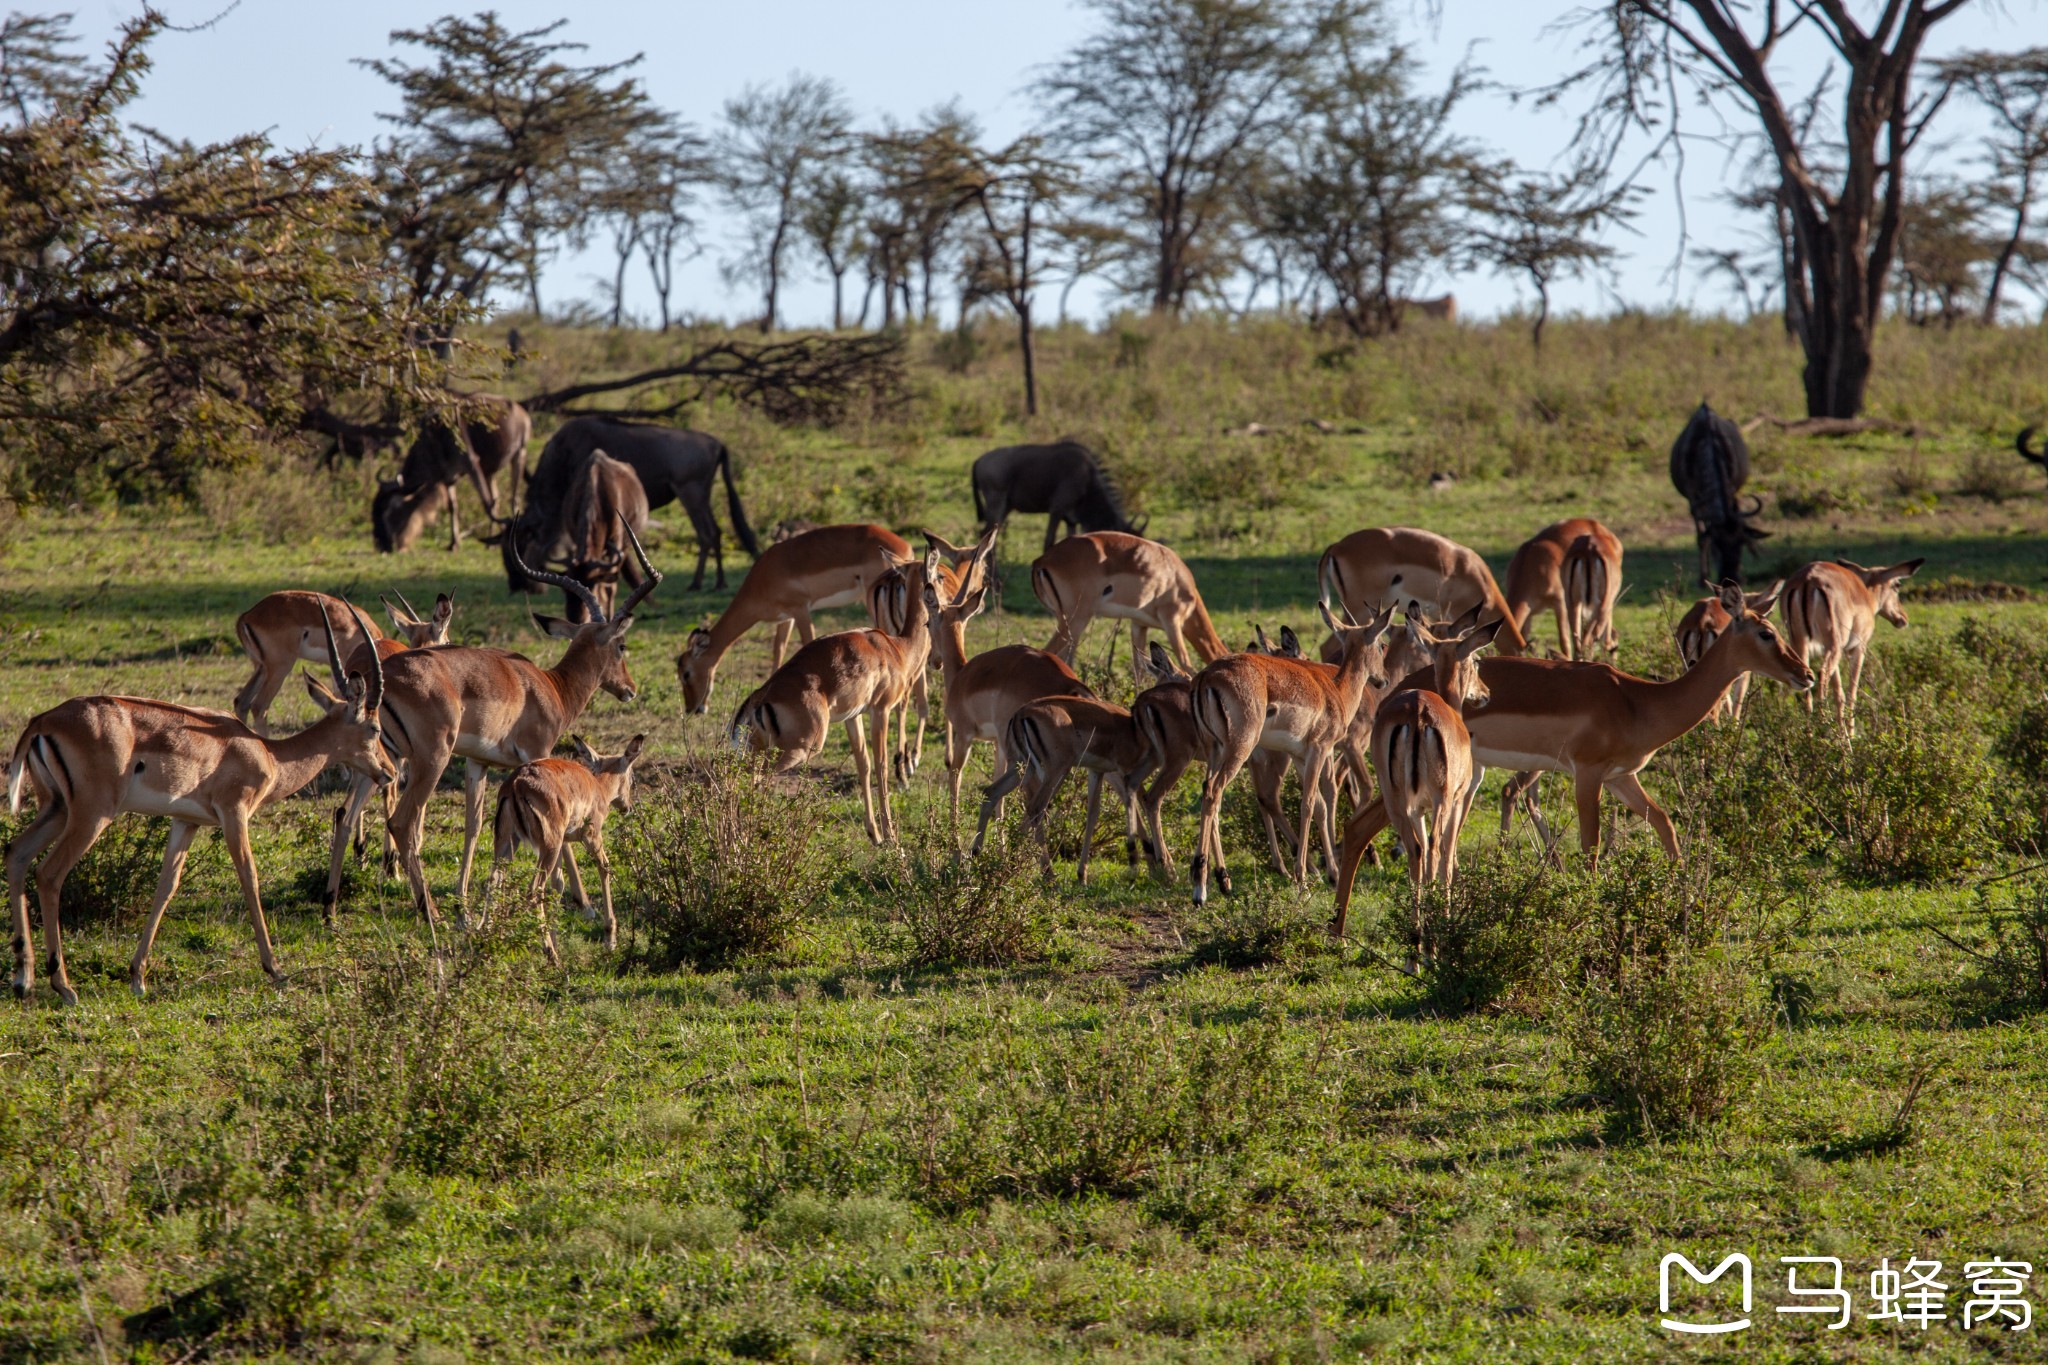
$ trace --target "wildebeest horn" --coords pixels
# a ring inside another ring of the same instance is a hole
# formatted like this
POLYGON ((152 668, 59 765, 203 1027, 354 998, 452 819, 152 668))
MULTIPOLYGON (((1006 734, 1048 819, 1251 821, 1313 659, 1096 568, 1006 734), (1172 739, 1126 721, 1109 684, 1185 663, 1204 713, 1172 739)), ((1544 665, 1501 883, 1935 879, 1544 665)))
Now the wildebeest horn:
POLYGON ((620 524, 645 575, 642 583, 635 588, 624 604, 615 614, 615 619, 630 615, 638 604, 654 591, 663 577, 650 561, 630 524, 621 515, 620 524))
POLYGON ((2038 451, 2030 449, 2029 441, 2038 428, 2031 424, 2019 432, 2015 442, 2017 451, 2022 457, 2036 464, 2048 465, 2048 447, 2038 451))
POLYGON ((589 587, 572 577, 544 570, 537 570, 528 566, 518 552, 516 537, 505 542, 507 551, 515 567, 528 578, 539 583, 560 587, 574 594, 584 602, 590 620, 602 624, 608 619, 589 587))
POLYGON ((1757 515, 1761 512, 1763 504, 1760 495, 1749 495, 1750 507, 1742 508, 1738 502, 1738 511, 1740 516, 1746 519, 1757 515))

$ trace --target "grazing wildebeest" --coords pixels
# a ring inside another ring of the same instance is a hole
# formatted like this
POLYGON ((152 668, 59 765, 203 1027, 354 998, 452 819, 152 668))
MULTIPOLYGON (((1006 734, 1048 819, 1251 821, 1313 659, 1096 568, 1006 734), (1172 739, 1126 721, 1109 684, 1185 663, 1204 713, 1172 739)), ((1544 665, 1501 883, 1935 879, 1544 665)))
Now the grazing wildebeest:
MULTIPOLYGON (((572 486, 564 514, 568 535, 567 576, 589 588, 606 614, 611 612, 618 582, 622 575, 633 588, 643 580, 637 563, 628 558, 627 527, 637 535, 645 532, 649 517, 646 494, 632 468, 600 451, 593 451, 585 467, 585 475, 572 486)), ((581 595, 565 586, 565 616, 578 625, 588 617, 581 595)))
POLYGON ((1093 453, 1075 440, 1054 443, 1011 446, 988 451, 973 463, 971 476, 976 512, 983 531, 1001 526, 1012 512, 1044 513, 1049 516, 1044 548, 1049 552, 1057 541, 1063 521, 1071 532, 1116 531, 1143 535, 1143 523, 1132 525, 1125 516, 1113 484, 1093 453))
POLYGON ((459 544, 456 488, 465 474, 473 480, 488 515, 498 516, 497 475, 510 466, 513 499, 516 504, 532 424, 529 413, 514 400, 494 395, 475 396, 486 410, 458 430, 443 421, 431 419, 415 438, 396 478, 380 480, 371 508, 373 536, 380 552, 406 551, 433 520, 440 502, 445 501, 451 524, 450 550, 459 544))
POLYGON ((730 452, 721 441, 706 433, 598 417, 579 417, 566 422, 549 440, 529 478, 526 508, 499 539, 509 586, 515 592, 538 590, 539 584, 519 569, 519 559, 530 565, 566 557, 569 527, 564 515, 573 488, 583 479, 590 454, 598 449, 631 468, 640 481, 649 511, 679 500, 689 516, 698 539, 698 559, 690 590, 699 589, 708 557, 717 561, 716 588, 725 588, 721 533, 712 511, 711 492, 714 476, 724 477, 734 535, 750 556, 761 553, 733 483, 730 452))
POLYGON ((1749 524, 1761 508, 1761 499, 1752 497, 1745 508, 1738 495, 1750 472, 1750 451, 1736 423, 1712 411, 1703 398, 1671 450, 1670 471, 1673 484, 1687 498, 1698 538, 1701 575, 1708 576, 1707 556, 1711 548, 1716 562, 1711 575, 1714 582, 1740 582, 1743 552, 1770 534, 1749 524))

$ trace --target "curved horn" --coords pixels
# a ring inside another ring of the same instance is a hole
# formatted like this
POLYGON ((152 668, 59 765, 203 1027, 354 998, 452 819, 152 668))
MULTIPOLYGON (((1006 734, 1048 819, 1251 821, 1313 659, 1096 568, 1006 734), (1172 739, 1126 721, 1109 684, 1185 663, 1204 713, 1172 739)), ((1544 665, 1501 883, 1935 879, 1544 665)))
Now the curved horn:
POLYGON ((1742 508, 1738 500, 1738 514, 1745 519, 1756 516, 1761 512, 1763 504, 1760 496, 1752 494, 1749 499, 1750 507, 1742 508))
POLYGON ((367 690, 364 700, 364 711, 366 715, 375 713, 381 705, 384 688, 384 677, 381 656, 370 637, 367 624, 358 610, 344 600, 364 640, 363 648, 369 653, 372 671, 366 680, 367 690))
POLYGON ((2024 458, 2034 463, 2048 465, 2048 448, 2038 451, 2029 448, 2030 439, 2038 428, 2032 424, 2020 430, 2016 439, 2016 451, 2024 458))
POLYGON ((601 624, 608 619, 602 610, 594 593, 583 583, 568 576, 529 567, 520 556, 515 537, 504 542, 507 552, 515 567, 528 578, 539 583, 560 587, 582 599, 591 620, 601 624))
POLYGON ((641 584, 634 589, 625 602, 615 613, 615 618, 630 615, 638 604, 654 591, 664 577, 652 564, 628 521, 621 515, 620 524, 641 566, 645 576, 641 584))
MULTIPOLYGON (((334 634, 327 605, 324 601, 321 605, 323 629, 331 677, 338 695, 346 697, 347 688, 343 665, 334 634)), ((362 634, 365 641, 370 638, 366 629, 362 634)))

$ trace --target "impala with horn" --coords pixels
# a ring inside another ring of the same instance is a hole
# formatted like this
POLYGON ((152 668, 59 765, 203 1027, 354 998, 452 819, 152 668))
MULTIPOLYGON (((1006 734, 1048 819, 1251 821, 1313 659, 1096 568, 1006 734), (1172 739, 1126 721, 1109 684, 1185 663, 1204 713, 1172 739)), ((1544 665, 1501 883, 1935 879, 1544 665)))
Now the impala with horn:
MULTIPOLYGON (((1582 852, 1598 860, 1600 795, 1604 789, 1648 821, 1671 859, 1680 857, 1676 833, 1668 814, 1644 790, 1637 776, 1657 752, 1703 722, 1737 676, 1755 671, 1802 691, 1812 687, 1811 671, 1760 611, 1752 611, 1739 588, 1727 584, 1720 598, 1732 621, 1695 667, 1671 682, 1658 682, 1627 675, 1603 663, 1493 656, 1480 661, 1480 682, 1489 695, 1485 705, 1468 708, 1462 718, 1471 736, 1475 770, 1490 766, 1520 773, 1555 771, 1573 776, 1582 852)), ((1366 847, 1389 823, 1382 803, 1360 806, 1345 827, 1333 932, 1343 935, 1353 878, 1366 847)), ((1432 686, 1433 672, 1420 672, 1400 681, 1399 688, 1432 686)))
POLYGON ((401 649, 445 642, 453 604, 443 595, 432 617, 421 617, 399 592, 402 610, 387 601, 383 603, 405 642, 387 640, 375 624, 355 615, 341 599, 317 592, 290 590, 268 594, 236 619, 234 632, 256 670, 232 701, 235 715, 260 735, 268 735, 267 711, 298 662, 323 663, 326 659, 325 634, 333 630, 331 620, 343 621, 336 640, 344 659, 350 659, 365 640, 378 643, 380 653, 386 656, 401 649), (440 603, 448 603, 446 614, 440 603))
MULTIPOLYGON (((346 674, 331 627, 325 633, 325 656, 335 688, 331 693, 309 677, 309 690, 327 714, 307 729, 282 740, 260 736, 227 713, 132 697, 94 696, 73 699, 32 718, 13 747, 8 770, 8 811, 19 814, 25 789, 33 786, 39 814, 11 843, 6 854, 7 888, 13 923, 14 991, 24 997, 34 984, 25 878, 40 855, 36 876, 50 983, 66 1005, 77 1004, 63 956, 59 906, 67 875, 117 816, 130 813, 169 818, 161 876, 129 972, 130 989, 141 996, 153 942, 167 906, 176 894, 192 838, 201 827, 218 827, 240 882, 263 970, 275 981, 281 979, 263 910, 248 826, 258 810, 307 786, 329 763, 340 763, 372 785, 388 781, 393 771, 382 742, 383 673, 374 650, 364 654, 366 671, 346 674)), ((368 624, 349 606, 359 638, 368 624)))
MULTIPOLYGON (((562 587, 581 596, 590 618, 580 625, 535 614, 534 621, 547 633, 568 642, 556 665, 546 669, 520 654, 494 648, 448 645, 397 654, 385 663, 385 739, 405 765, 405 774, 388 825, 418 910, 432 923, 439 918, 421 860, 426 805, 449 764, 458 756, 465 760, 465 830, 457 894, 466 902, 475 851, 484 821, 486 769, 511 769, 548 755, 600 688, 624 702, 638 694, 626 662, 626 636, 633 624, 633 610, 663 581, 628 526, 626 538, 646 576, 612 615, 605 612, 589 589, 567 576, 529 568, 512 551, 516 568, 537 583, 562 587)), ((337 903, 345 839, 370 795, 371 783, 359 780, 336 827, 330 862, 327 911, 331 915, 337 903)))

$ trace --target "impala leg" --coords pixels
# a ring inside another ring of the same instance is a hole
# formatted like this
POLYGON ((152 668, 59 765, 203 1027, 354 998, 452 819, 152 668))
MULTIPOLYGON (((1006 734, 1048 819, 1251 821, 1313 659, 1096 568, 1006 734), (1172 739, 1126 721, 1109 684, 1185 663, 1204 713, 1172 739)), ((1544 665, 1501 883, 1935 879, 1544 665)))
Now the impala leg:
MULTIPOLYGON (((1164 628, 1168 648, 1177 664, 1184 670, 1191 674, 1198 671, 1198 667, 1192 662, 1189 650, 1182 628, 1182 622, 1178 619, 1169 617, 1164 628)), ((1137 657, 1145 657, 1141 654, 1137 657)))
POLYGON ((872 765, 875 770, 879 789, 881 842, 894 842, 896 837, 891 800, 891 767, 888 743, 891 713, 895 708, 885 704, 870 710, 875 746, 872 765))
POLYGON ((1087 870, 1096 826, 1099 814, 1101 790, 1104 774, 1096 771, 1089 771, 1087 777, 1087 795, 1083 842, 1080 848, 1077 864, 1077 883, 1083 886, 1087 885, 1087 870))
POLYGON ((1600 825, 1600 793, 1603 785, 1597 776, 1589 773, 1574 773, 1575 796, 1581 851, 1593 865, 1597 867, 1601 836, 1600 825))
POLYGON ((554 939, 548 914, 548 896, 545 891, 567 847, 566 841, 557 843, 541 854, 531 897, 536 907, 540 922, 544 952, 550 964, 556 967, 561 966, 561 959, 554 939))
POLYGON ((789 638, 794 621, 788 617, 775 622, 773 629, 771 673, 780 668, 785 657, 789 638))
POLYGON ((1682 859, 1674 825, 1667 813, 1644 790, 1637 775, 1626 774, 1607 781, 1606 787, 1631 810, 1644 818, 1654 829, 1669 859, 1675 862, 1682 859))
POLYGON ((282 976, 277 965, 260 898, 260 887, 248 830, 246 812, 227 812, 220 826, 223 838, 241 884, 255 939, 262 970, 276 983, 282 983, 282 976))
POLYGON ((282 667, 268 668, 260 662, 255 673, 234 700, 234 713, 261 737, 270 737, 267 712, 290 674, 295 659, 286 659, 282 667))
POLYGON ((1860 688, 1860 679, 1866 656, 1867 646, 1858 646, 1847 654, 1847 687, 1845 699, 1841 692, 1841 682, 1837 682, 1838 696, 1838 712, 1849 737, 1853 740, 1855 733, 1855 714, 1860 688))
POLYGON ((566 871, 567 890, 574 898, 580 912, 587 921, 595 920, 595 916, 582 879, 574 845, 565 841, 563 847, 563 866, 566 871))
POLYGON ((1220 889, 1228 896, 1231 888, 1220 831, 1220 806, 1229 782, 1245 764, 1251 753, 1257 735, 1246 736, 1242 732, 1246 727, 1239 727, 1212 756, 1212 762, 1204 784, 1199 827, 1199 846, 1192 865, 1194 903, 1199 906, 1207 902, 1209 865, 1213 857, 1220 889))
POLYGON ((599 868, 603 909, 604 947, 607 952, 616 951, 617 929, 613 900, 611 863, 603 841, 601 828, 593 826, 586 834, 585 841, 599 868))
POLYGON ((1385 803, 1383 799, 1365 804, 1356 809, 1345 826, 1338 863, 1335 903, 1331 934, 1341 939, 1345 933, 1349 905, 1359 864, 1376 836, 1387 828, 1389 822, 1385 803))
POLYGON ((960 794, 965 765, 972 746, 971 736, 964 726, 957 726, 948 720, 946 734, 946 755, 951 825, 956 846, 960 835, 960 794))
POLYGON ((869 752, 865 713, 856 713, 844 722, 852 749, 857 778, 862 794, 866 832, 873 843, 881 844, 883 840, 876 818, 873 791, 873 777, 869 752))
POLYGON ((391 833, 398 847, 400 862, 413 892, 415 905, 430 924, 438 924, 438 911, 427 885, 422 859, 425 807, 453 755, 451 741, 443 747, 411 755, 407 765, 407 775, 390 818, 391 833))
POLYGON ((47 970, 53 988, 65 1005, 76 1005, 77 997, 69 981, 63 954, 60 912, 61 890, 70 871, 111 822, 108 816, 75 816, 67 822, 44 856, 35 874, 42 916, 47 970))
POLYGON ((163 914, 178 890, 187 853, 197 827, 185 821, 172 820, 168 834, 163 865, 152 906, 143 928, 139 944, 131 963, 129 983, 131 991, 139 997, 146 995, 145 973, 163 914))
MULTIPOLYGON (((998 815, 1006 797, 1025 780, 1025 765, 1022 757, 1013 757, 1000 771, 997 777, 986 790, 974 839, 970 851, 977 856, 983 848, 986 830, 991 820, 998 815)), ((954 768, 954 778, 957 791, 959 770, 954 768)))
POLYGON ((1314 749, 1303 760, 1300 771, 1301 787, 1301 803, 1298 840, 1293 878, 1297 886, 1306 886, 1310 845, 1314 827, 1317 800, 1319 796, 1327 754, 1326 750, 1314 749))
POLYGON ((67 820, 67 810, 52 798, 42 802, 37 818, 12 841, 6 852, 7 895, 12 922, 15 965, 12 985, 17 998, 25 998, 33 987, 34 971, 26 882, 30 864, 58 838, 67 820))
POLYGON ((452 482, 443 486, 449 518, 451 535, 449 549, 452 552, 458 549, 460 540, 457 486, 452 482))
POLYGON ((814 622, 807 605, 798 609, 795 618, 796 627, 802 643, 807 645, 815 641, 817 632, 814 622))
POLYGON ((469 758, 465 763, 465 824, 464 839, 459 868, 458 899, 466 903, 476 849, 484 823, 487 792, 487 771, 482 763, 469 758))
MULTIPOLYGON (((323 918, 331 929, 338 906, 343 867, 350 831, 361 821, 373 784, 370 778, 358 776, 353 779, 346 805, 336 810, 326 903, 323 909, 323 918)), ((391 809, 386 810, 386 839, 390 839, 393 820, 391 809)))

